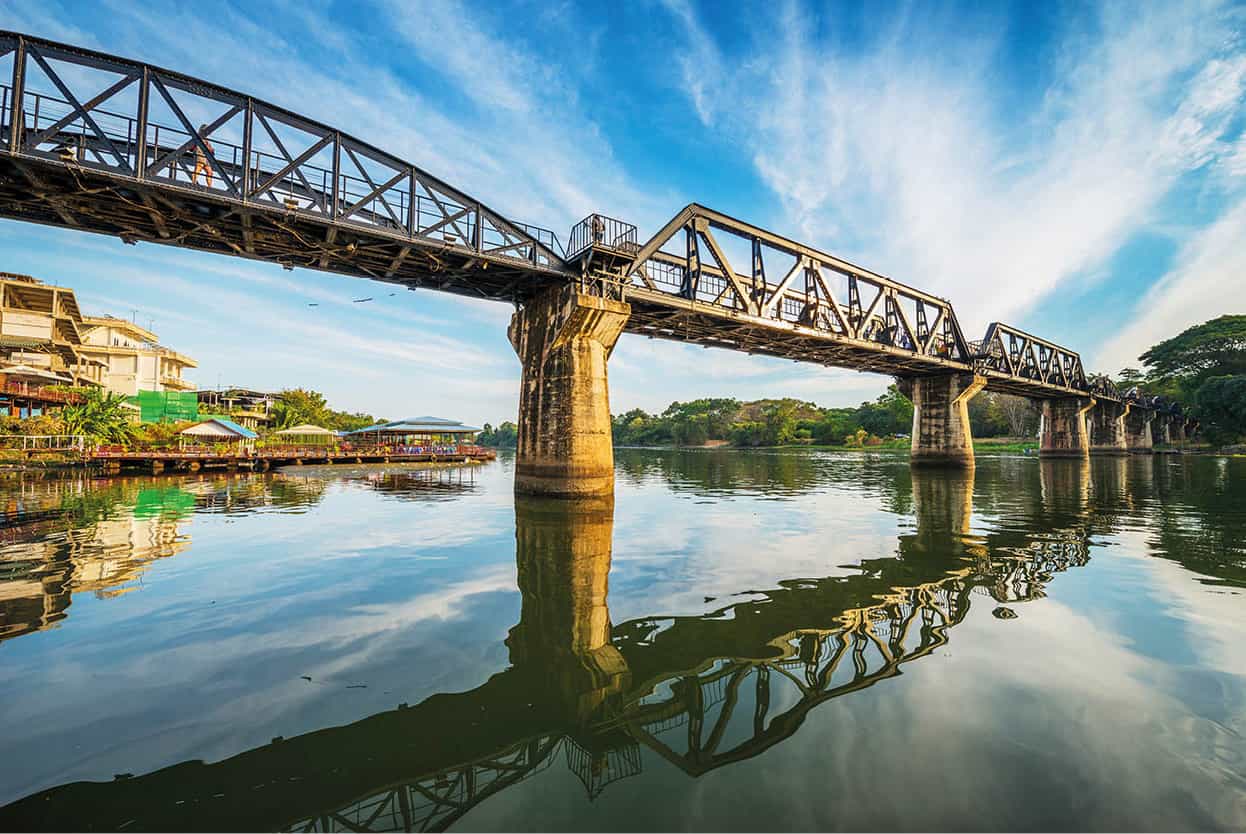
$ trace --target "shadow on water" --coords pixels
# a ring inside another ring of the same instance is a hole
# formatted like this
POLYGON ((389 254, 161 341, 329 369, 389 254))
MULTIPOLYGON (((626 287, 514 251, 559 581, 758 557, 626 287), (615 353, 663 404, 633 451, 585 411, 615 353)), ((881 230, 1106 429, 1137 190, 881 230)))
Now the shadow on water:
MULTIPOLYGON (((912 518, 890 558, 867 559, 849 576, 794 579, 699 616, 653 616, 612 624, 607 600, 614 520, 614 504, 516 500, 515 531, 521 614, 505 640, 511 666, 471 691, 441 694, 345 725, 278 740, 212 764, 192 761, 107 783, 77 782, 40 792, 0 809, 0 822, 6 829, 143 829, 444 830, 485 799, 556 763, 572 770, 591 797, 642 770, 645 748, 693 777, 758 755, 797 733, 810 712, 826 701, 884 683, 948 643, 974 603, 988 605, 996 618, 1011 619, 1062 572, 1088 563, 1092 542, 1146 505, 1161 508, 1160 550, 1224 583, 1240 583, 1241 559, 1216 559, 1217 549, 1240 533, 1186 507, 1163 517, 1163 495, 1177 475, 1163 460, 1117 459, 1100 461, 1014 461, 977 473, 882 468, 866 484, 912 518), (975 533, 974 513, 998 517, 986 533, 975 533)), ((23 564, 6 557, 10 582, 27 575, 54 604, 24 624, 27 631, 64 612, 70 593, 100 588, 84 578, 115 536, 146 542, 104 585, 120 588, 145 561, 173 554, 184 540, 177 527, 189 512, 295 511, 321 499, 327 480, 270 478, 201 478, 162 488, 144 481, 116 481, 88 491, 73 482, 28 493, 24 514, 10 509, 5 522, 29 519, 40 554, 23 564), (129 528, 114 534, 108 524, 124 519, 129 528)), ((625 478, 662 478, 678 489, 712 492, 737 482, 799 492, 831 478, 808 461, 778 455, 742 465, 727 458, 673 453, 646 462, 620 457, 625 478)), ((446 494, 447 483, 422 484, 403 476, 368 476, 370 488, 406 500, 446 494)))

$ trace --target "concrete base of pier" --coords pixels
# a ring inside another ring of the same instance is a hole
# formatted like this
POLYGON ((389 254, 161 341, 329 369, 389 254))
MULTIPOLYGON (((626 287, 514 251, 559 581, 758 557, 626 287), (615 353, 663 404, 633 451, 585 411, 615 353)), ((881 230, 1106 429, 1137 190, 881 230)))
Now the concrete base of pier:
POLYGON ((987 384, 984 377, 966 373, 953 373, 935 376, 907 378, 898 380, 899 389, 913 402, 914 408, 910 463, 915 466, 945 466, 972 467, 975 463, 967 403, 987 384))
POLYGON ((1089 455, 1089 439, 1086 414, 1097 404, 1093 398, 1075 398, 1045 399, 1042 406, 1042 421, 1040 443, 1040 455, 1047 457, 1083 457, 1089 455))
POLYGON ((630 305, 576 292, 575 287, 559 287, 538 296, 513 315, 509 331, 510 340, 522 364, 515 491, 520 494, 571 497, 601 496, 613 493, 614 478, 610 412, 608 400, 607 360, 630 314, 630 305))
POLYGON ((1087 413, 1087 421, 1090 435, 1089 452, 1095 455, 1128 455, 1126 419, 1130 411, 1130 404, 1105 400, 1099 402, 1087 413))
POLYGON ((1152 424, 1155 414, 1152 410, 1140 408, 1131 408, 1125 416, 1126 447, 1131 453, 1150 454, 1153 450, 1152 424))

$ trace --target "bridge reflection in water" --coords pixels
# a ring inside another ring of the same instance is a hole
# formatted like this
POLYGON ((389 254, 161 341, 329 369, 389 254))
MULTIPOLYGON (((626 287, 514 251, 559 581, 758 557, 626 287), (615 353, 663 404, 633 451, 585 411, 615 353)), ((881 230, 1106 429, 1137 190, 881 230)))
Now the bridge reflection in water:
MULTIPOLYGON (((614 515, 612 502, 576 503, 524 498, 516 503, 516 537, 521 616, 506 638, 511 666, 472 691, 441 694, 342 726, 282 739, 212 764, 194 761, 107 783, 79 782, 44 791, 0 809, 0 825, 12 829, 142 829, 445 830, 487 798, 551 765, 570 767, 591 796, 642 770, 645 748, 693 776, 758 755, 793 735, 816 706, 898 676, 913 660, 935 656, 976 601, 990 605, 997 618, 1017 617, 1017 606, 1040 597, 1057 573, 1086 563, 1092 529, 1126 499, 1125 460, 1088 461, 1040 461, 1038 489, 1023 529, 1003 526, 986 537, 972 533, 976 472, 905 472, 894 500, 910 485, 914 528, 899 537, 896 557, 865 560, 858 575, 793 580, 701 616, 648 617, 612 625, 607 602, 614 515)), ((989 482, 976 496, 989 513, 993 498, 989 482)))

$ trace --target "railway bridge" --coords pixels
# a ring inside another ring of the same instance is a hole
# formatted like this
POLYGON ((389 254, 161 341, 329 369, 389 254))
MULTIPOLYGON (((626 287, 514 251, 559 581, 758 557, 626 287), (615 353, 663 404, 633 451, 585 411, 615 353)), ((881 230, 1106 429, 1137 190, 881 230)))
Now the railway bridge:
POLYGON ((0 34, 0 217, 117 236, 128 243, 157 243, 501 301, 516 306, 508 334, 522 364, 516 491, 523 493, 571 496, 605 495, 614 489, 607 373, 609 354, 623 332, 894 376, 915 405, 912 463, 973 465, 967 402, 985 388, 1042 401, 1042 454, 1055 457, 1147 451, 1157 439, 1179 441, 1192 426, 1177 406, 1118 391, 1108 378, 1087 373, 1078 352, 997 321, 978 340, 967 339, 950 301, 698 204, 689 205, 646 241, 631 224, 595 213, 574 226, 565 243, 549 230, 511 220, 435 176, 339 130, 240 92, 141 62, 15 33, 0 34))

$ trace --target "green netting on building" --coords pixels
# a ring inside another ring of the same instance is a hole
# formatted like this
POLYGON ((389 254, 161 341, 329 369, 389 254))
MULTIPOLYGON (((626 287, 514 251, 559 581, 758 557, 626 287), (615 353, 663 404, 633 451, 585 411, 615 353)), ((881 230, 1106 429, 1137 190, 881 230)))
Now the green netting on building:
POLYGON ((137 396, 128 398, 130 402, 137 404, 141 411, 141 422, 146 423, 198 420, 198 401, 197 394, 193 392, 156 391, 140 390, 137 396))

